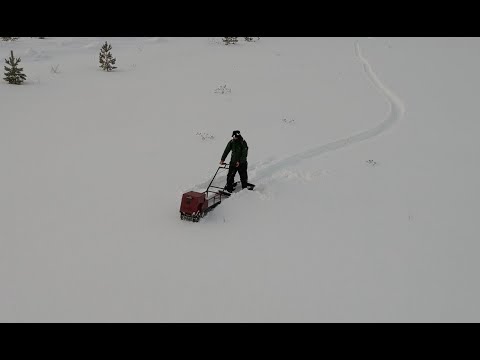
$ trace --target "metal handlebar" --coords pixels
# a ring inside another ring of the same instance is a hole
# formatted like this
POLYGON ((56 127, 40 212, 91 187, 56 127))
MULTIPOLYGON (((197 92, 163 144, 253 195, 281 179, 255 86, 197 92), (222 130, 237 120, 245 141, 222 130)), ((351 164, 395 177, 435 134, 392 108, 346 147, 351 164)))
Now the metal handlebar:
POLYGON ((212 188, 212 184, 217 174, 220 169, 229 169, 229 167, 227 163, 224 164, 219 166, 213 177, 206 190, 207 194, 210 188, 211 186, 212 188))

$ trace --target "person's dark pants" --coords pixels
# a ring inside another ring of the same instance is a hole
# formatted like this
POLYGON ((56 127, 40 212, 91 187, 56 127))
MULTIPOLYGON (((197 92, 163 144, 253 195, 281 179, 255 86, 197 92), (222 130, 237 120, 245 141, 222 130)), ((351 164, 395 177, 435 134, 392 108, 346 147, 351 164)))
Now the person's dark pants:
POLYGON ((248 182, 248 176, 247 171, 248 163, 244 162, 239 164, 239 167, 236 167, 235 164, 229 164, 229 171, 227 175, 227 181, 226 190, 230 192, 234 191, 233 190, 234 179, 237 172, 238 171, 242 185, 242 188, 247 188, 248 182))

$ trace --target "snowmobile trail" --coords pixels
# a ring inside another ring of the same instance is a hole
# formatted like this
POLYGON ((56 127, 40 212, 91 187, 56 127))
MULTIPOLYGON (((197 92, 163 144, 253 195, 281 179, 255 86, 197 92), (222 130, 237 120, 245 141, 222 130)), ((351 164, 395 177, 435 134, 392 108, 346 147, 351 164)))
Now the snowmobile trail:
POLYGON ((405 112, 405 107, 402 100, 392 92, 389 88, 384 85, 373 70, 367 59, 362 55, 359 43, 355 40, 355 55, 363 66, 363 70, 367 78, 385 97, 389 103, 390 107, 388 115, 382 123, 373 128, 345 138, 329 143, 321 145, 297 154, 290 156, 270 165, 263 167, 255 166, 250 170, 256 174, 252 177, 253 183, 272 175, 277 171, 285 167, 297 164, 303 160, 315 157, 327 152, 338 150, 347 146, 361 142, 372 138, 388 130, 391 126, 402 118, 405 112))
MULTIPOLYGON (((355 41, 354 45, 355 49, 355 55, 363 67, 363 71, 367 78, 380 93, 385 97, 389 104, 389 112, 385 120, 381 123, 373 128, 348 137, 315 147, 310 149, 287 157, 277 161, 267 160, 254 165, 249 168, 250 180, 258 185, 260 180, 270 177, 276 172, 284 168, 297 164, 303 160, 309 159, 331 151, 335 151, 360 142, 371 139, 386 131, 402 118, 405 112, 405 107, 402 100, 397 96, 386 86, 381 81, 373 70, 369 62, 362 54, 359 42, 355 41)), ((202 188, 209 184, 205 182, 195 187, 202 188)), ((221 175, 218 180, 224 180, 221 175)))

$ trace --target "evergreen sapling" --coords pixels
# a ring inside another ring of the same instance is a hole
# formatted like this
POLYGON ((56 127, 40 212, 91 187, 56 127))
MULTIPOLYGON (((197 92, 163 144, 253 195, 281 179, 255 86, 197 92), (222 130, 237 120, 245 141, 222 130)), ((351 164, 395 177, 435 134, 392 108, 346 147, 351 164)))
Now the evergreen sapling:
POLYGON ((110 71, 117 68, 118 67, 112 66, 116 63, 116 58, 113 58, 112 54, 111 53, 112 46, 106 42, 105 43, 101 49, 99 57, 100 67, 101 68, 106 71, 110 71))
POLYGON ((9 59, 5 59, 7 66, 4 66, 5 72, 4 74, 5 76, 4 80, 11 84, 19 85, 26 80, 26 76, 23 72, 23 68, 19 68, 18 65, 22 60, 19 58, 15 59, 13 55, 13 51, 11 51, 11 55, 9 59))

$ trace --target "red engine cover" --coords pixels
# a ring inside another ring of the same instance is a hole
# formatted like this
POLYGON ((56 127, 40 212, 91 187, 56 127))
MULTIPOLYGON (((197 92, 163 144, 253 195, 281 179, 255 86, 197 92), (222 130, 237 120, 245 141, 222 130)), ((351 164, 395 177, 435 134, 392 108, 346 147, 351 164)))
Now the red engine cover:
POLYGON ((192 215, 198 212, 202 212, 206 209, 207 205, 206 198, 206 193, 200 193, 191 191, 183 194, 180 208, 180 212, 187 215, 192 215))

